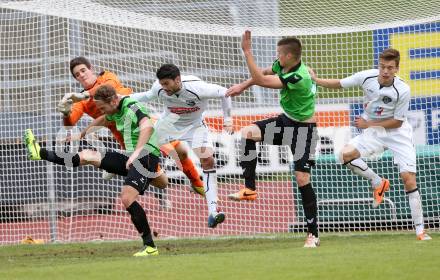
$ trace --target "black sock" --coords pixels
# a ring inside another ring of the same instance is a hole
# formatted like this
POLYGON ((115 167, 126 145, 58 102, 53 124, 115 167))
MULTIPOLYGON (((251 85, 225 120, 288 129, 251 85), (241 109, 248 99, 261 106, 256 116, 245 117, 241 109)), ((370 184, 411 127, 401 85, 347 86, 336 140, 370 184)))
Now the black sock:
POLYGON ((255 190, 256 188, 255 183, 257 159, 256 143, 254 140, 242 138, 241 143, 241 150, 240 154, 241 158, 240 161, 240 165, 243 170, 243 176, 245 180, 245 186, 250 189, 255 190), (247 157, 245 158, 242 157, 247 157))
POLYGON ((308 232, 313 234, 316 237, 318 237, 317 214, 317 202, 316 195, 312 187, 311 183, 310 183, 298 188, 299 189, 301 194, 303 207, 306 218, 308 232))
POLYGON ((74 155, 66 153, 66 157, 64 158, 59 157, 54 151, 49 151, 45 148, 41 148, 40 151, 40 155, 41 159, 45 160, 61 165, 66 165, 65 160, 69 159, 67 158, 71 156, 73 157, 71 159, 73 168, 74 167, 78 167, 80 164, 80 159, 79 154, 74 154, 74 155))
POLYGON ((155 245, 152 238, 151 232, 145 212, 141 205, 136 201, 134 201, 126 210, 130 213, 132 222, 140 234, 142 234, 143 244, 148 246, 155 247, 155 245))

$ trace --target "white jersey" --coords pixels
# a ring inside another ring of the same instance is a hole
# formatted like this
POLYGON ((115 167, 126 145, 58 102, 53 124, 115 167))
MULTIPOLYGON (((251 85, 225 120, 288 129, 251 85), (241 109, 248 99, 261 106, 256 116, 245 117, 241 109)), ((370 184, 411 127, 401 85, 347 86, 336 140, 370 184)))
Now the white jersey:
POLYGON ((215 84, 211 84, 203 81, 199 78, 195 76, 189 76, 181 75, 182 86, 181 90, 171 95, 167 94, 158 81, 154 82, 151 89, 147 92, 134 93, 131 97, 142 102, 149 102, 158 99, 162 100, 165 106, 164 112, 160 118, 172 119, 174 126, 178 129, 183 129, 192 126, 199 126, 203 124, 203 114, 208 105, 208 99, 217 98, 222 98, 222 105, 225 122, 231 122, 231 101, 229 97, 225 97, 226 92, 226 88, 215 84))
POLYGON ((358 86, 362 87, 364 94, 364 112, 362 117, 367 120, 376 120, 393 118, 397 120, 405 121, 408 114, 410 98, 410 87, 402 80, 397 75, 394 79, 393 84, 387 87, 382 87, 378 81, 379 69, 374 69, 370 70, 362 71, 343 79, 339 82, 343 88, 358 86))

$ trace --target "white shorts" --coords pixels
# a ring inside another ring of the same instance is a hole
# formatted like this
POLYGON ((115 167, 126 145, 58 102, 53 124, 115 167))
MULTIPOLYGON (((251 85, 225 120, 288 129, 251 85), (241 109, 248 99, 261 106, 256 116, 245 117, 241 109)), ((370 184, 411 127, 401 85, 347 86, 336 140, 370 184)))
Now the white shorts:
POLYGON ((187 142, 189 146, 193 149, 197 148, 206 147, 213 149, 213 145, 211 137, 209 131, 208 127, 202 123, 197 126, 189 126, 185 128, 180 129, 173 126, 168 125, 166 121, 158 120, 155 125, 155 129, 158 137, 158 141, 160 146, 171 142, 177 140, 183 141, 187 142))
POLYGON ((415 147, 413 143, 413 134, 411 125, 405 120, 400 128, 390 129, 369 128, 364 130, 363 133, 350 140, 349 144, 355 147, 360 152, 361 156, 368 158, 382 153, 385 149, 389 149, 392 152, 394 160, 394 164, 398 165, 400 173, 405 172, 411 172, 416 173, 416 154, 415 147))

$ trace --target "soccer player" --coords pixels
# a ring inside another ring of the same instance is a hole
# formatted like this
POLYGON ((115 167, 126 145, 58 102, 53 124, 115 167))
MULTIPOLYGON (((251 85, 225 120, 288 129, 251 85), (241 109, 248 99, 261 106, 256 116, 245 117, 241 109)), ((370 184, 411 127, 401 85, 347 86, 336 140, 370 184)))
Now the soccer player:
POLYGON ((127 96, 123 97, 116 94, 114 87, 110 85, 102 85, 96 89, 93 99, 97 109, 105 114, 98 117, 81 133, 81 137, 85 136, 91 127, 105 126, 112 122, 116 123, 116 127, 123 137, 124 144, 129 156, 120 153, 108 151, 103 155, 98 151, 89 150, 85 149, 71 157, 61 157, 55 152, 40 147, 30 129, 26 130, 25 139, 28 154, 30 159, 44 159, 62 165, 69 165, 69 161, 73 167, 88 164, 125 177, 121 192, 121 202, 130 215, 134 225, 142 237, 144 247, 133 256, 150 256, 159 254, 152 237, 151 232, 145 212, 141 205, 137 202, 138 195, 143 193, 157 174, 160 152, 152 123, 147 110, 143 105, 127 96))
POLYGON ((209 216, 208 217, 208 227, 214 228, 225 220, 225 214, 217 211, 217 178, 213 153, 213 145, 209 134, 209 130, 203 120, 203 114, 208 104, 208 99, 213 98, 221 98, 224 117, 224 124, 225 130, 232 131, 231 105, 230 99, 225 96, 226 88, 213 84, 206 83, 199 78, 194 76, 181 76, 179 68, 172 64, 164 64, 157 70, 156 75, 158 80, 154 82, 151 89, 145 93, 136 93, 132 97, 140 101, 147 102, 159 98, 164 102, 165 109, 161 117, 155 125, 157 131, 160 144, 166 143, 177 140, 185 141, 188 143, 200 160, 203 171, 203 179, 205 195, 208 205, 209 216))
POLYGON ((315 165, 314 155, 317 142, 315 111, 315 99, 316 85, 312 80, 306 66, 301 60, 301 54, 302 48, 300 40, 294 37, 289 37, 279 40, 277 46, 278 57, 270 68, 260 69, 256 66, 251 47, 251 32, 246 30, 242 37, 241 45, 251 77, 247 80, 228 89, 227 96, 233 96, 238 95, 251 86, 256 85, 268 88, 280 89, 280 103, 283 113, 273 118, 264 119, 242 129, 241 133, 242 139, 241 144, 240 161, 246 186, 236 193, 230 194, 229 198, 237 201, 248 200, 255 200, 257 196, 255 181, 257 160, 256 141, 274 145, 289 145, 294 158, 295 177, 301 194, 304 211, 307 223, 308 234, 304 247, 317 247, 320 243, 317 222, 317 199, 310 180, 311 167, 315 165))
MULTIPOLYGON (((59 103, 58 109, 64 116, 63 120, 65 126, 72 126, 76 124, 85 112, 94 119, 101 116, 102 112, 98 109, 93 98, 94 93, 99 86, 105 84, 113 86, 120 95, 128 95, 132 93, 132 89, 124 87, 115 74, 108 71, 104 71, 96 75, 89 60, 83 57, 76 57, 70 61, 70 70, 72 75, 81 85, 85 89, 80 93, 67 93, 59 103)), ((192 189, 197 193, 204 196, 203 183, 194 164, 188 156, 187 150, 180 142, 176 141, 162 146, 161 151, 165 156, 170 155, 174 158, 178 166, 190 180, 192 189)), ((120 145, 124 150, 124 142, 121 133, 117 131, 114 123, 108 122, 106 125, 111 131, 113 135, 120 145)), ((162 188, 165 180, 161 176, 153 180, 152 185, 162 188)), ((160 200, 163 205, 163 198, 160 200)), ((111 178, 110 174, 107 178, 111 178)))
POLYGON ((384 50, 379 56, 378 68, 359 72, 343 79, 319 79, 314 72, 310 70, 312 77, 319 86, 336 89, 360 86, 364 93, 364 111, 362 115, 355 118, 355 126, 364 131, 354 138, 341 150, 340 157, 341 162, 355 173, 369 180, 373 189, 373 207, 378 207, 390 186, 389 180, 382 178, 371 169, 361 157, 366 157, 381 152, 385 149, 389 149, 393 152, 394 161, 398 166, 405 190, 408 195, 412 218, 414 223, 418 240, 428 240, 432 238, 425 233, 420 193, 416 183, 416 153, 412 138, 412 129, 407 120, 410 100, 410 87, 396 75, 399 69, 400 55, 398 50, 389 48, 384 50))

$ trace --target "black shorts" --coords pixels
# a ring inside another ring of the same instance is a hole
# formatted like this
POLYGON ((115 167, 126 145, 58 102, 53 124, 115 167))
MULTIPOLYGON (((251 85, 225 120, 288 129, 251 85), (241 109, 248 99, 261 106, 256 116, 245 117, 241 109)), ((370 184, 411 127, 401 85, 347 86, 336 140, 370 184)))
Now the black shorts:
POLYGON ((281 114, 275 117, 255 122, 255 124, 259 127, 262 137, 262 142, 271 145, 286 145, 290 146, 294 161, 294 170, 304 172, 310 173, 311 167, 315 165, 315 154, 318 137, 316 123, 307 123, 295 121, 289 118, 285 114, 281 114))
POLYGON ((133 164, 127 171, 126 167, 126 163, 129 157, 127 155, 117 152, 111 151, 107 151, 104 157, 101 161, 100 168, 105 170, 108 172, 120 175, 125 177, 124 181, 124 185, 128 185, 134 188, 142 195, 151 182, 155 177, 159 164, 159 158, 151 153, 140 158, 136 161, 133 164))

